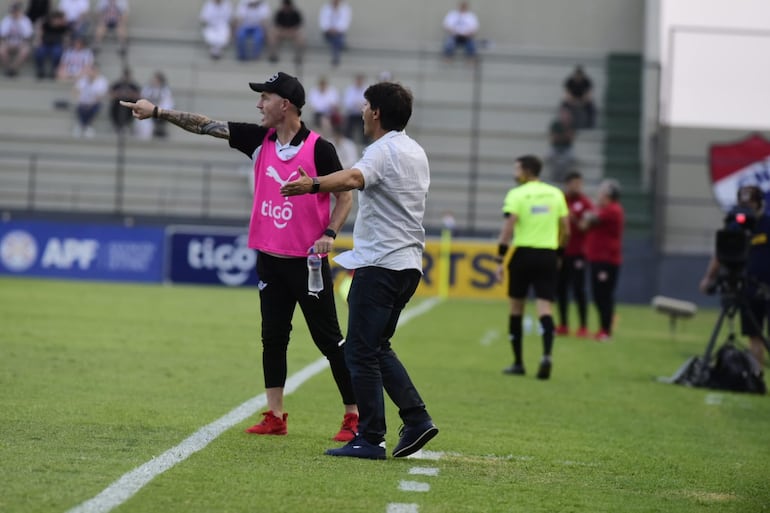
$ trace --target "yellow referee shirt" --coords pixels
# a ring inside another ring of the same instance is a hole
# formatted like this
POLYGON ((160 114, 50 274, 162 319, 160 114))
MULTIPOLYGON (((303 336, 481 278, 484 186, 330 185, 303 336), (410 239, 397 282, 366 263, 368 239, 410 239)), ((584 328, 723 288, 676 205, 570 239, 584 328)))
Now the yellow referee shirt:
POLYGON ((526 247, 546 249, 557 249, 559 245, 559 219, 568 216, 568 209, 564 194, 559 188, 540 181, 530 181, 512 189, 507 193, 503 207, 503 213, 515 215, 517 219, 514 228, 514 239, 513 244, 517 247, 526 247))

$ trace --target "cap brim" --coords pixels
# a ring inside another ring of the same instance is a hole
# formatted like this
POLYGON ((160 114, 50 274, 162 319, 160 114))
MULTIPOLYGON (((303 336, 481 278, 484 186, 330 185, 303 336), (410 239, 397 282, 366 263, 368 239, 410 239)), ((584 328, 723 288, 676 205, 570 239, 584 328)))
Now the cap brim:
POLYGON ((256 83, 250 82, 249 85, 252 90, 256 92, 264 92, 266 87, 266 83, 256 83))

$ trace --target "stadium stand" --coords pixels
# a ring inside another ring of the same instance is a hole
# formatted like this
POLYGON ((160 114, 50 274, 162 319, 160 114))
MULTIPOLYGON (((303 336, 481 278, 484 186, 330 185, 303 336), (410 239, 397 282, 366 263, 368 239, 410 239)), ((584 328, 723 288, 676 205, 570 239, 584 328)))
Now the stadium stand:
MULTIPOLYGON (((320 75, 328 75, 332 84, 342 90, 357 71, 373 80, 385 70, 413 90, 417 104, 408 132, 423 144, 431 159, 432 185, 425 225, 439 228, 444 211, 452 211, 463 234, 486 234, 498 228, 500 203, 511 182, 512 158, 525 153, 544 155, 547 151, 547 127, 562 94, 562 80, 579 58, 593 80, 599 111, 599 128, 580 132, 574 150, 590 191, 606 173, 632 183, 631 191, 639 185, 638 100, 615 88, 615 58, 601 53, 548 52, 505 48, 486 48, 477 69, 460 63, 448 65, 440 59, 440 35, 433 50, 393 48, 351 48, 334 73, 330 74, 327 49, 319 42, 309 45, 303 68, 296 71, 285 57, 279 68, 299 75, 308 89, 320 75), (603 105, 605 96, 620 103, 603 105)), ((103 113, 96 122, 97 138, 88 141, 71 138, 72 110, 55 109, 55 104, 72 98, 70 90, 60 84, 36 81, 30 68, 16 80, 0 82, 0 115, 6 121, 0 128, 0 210, 56 210, 198 220, 241 225, 249 214, 248 159, 228 149, 225 142, 172 129, 165 140, 139 141, 129 137, 120 141, 103 113)), ((256 121, 256 98, 246 83, 272 74, 277 68, 265 59, 245 65, 236 61, 233 50, 218 62, 211 62, 197 31, 164 30, 132 20, 129 64, 136 80, 142 83, 157 69, 163 70, 174 93, 177 109, 204 113, 218 120, 256 121)), ((121 74, 122 60, 107 58, 117 54, 117 43, 108 39, 102 48, 100 65, 111 82, 121 74)), ((162 8, 160 13, 170 17, 174 10, 162 8)), ((623 86, 633 90, 632 79, 623 86)))

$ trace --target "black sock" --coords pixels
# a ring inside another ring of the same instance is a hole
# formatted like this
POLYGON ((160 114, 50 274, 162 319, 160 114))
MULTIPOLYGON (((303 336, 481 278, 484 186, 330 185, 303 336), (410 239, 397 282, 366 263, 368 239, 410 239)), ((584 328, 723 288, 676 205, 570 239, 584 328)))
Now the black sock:
POLYGON ((523 364, 522 357, 522 315, 510 315, 509 320, 509 337, 512 345, 514 356, 514 364, 521 365, 523 364))
POLYGON ((553 319, 551 315, 546 315, 541 317, 540 318, 540 323, 543 331, 542 335, 543 343, 543 353, 545 357, 550 357, 552 350, 553 346, 554 334, 554 324, 553 319))

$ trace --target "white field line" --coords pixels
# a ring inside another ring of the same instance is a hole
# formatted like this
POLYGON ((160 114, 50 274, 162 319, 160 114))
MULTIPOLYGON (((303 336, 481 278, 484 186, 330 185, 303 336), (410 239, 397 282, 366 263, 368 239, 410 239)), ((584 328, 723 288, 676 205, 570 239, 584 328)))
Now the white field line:
POLYGON ((484 334, 480 340, 480 345, 484 346, 488 346, 492 344, 496 340, 499 335, 499 331, 495 329, 491 329, 484 334))
POLYGON ((407 472, 411 475, 437 476, 439 473, 439 469, 434 467, 413 467, 407 472))
POLYGON ((399 490, 409 492, 430 492, 430 484, 421 482, 413 481, 406 481, 402 480, 399 484, 399 490))
MULTIPOLYGON (((253 415, 267 404, 266 395, 262 393, 237 407, 222 417, 203 427, 176 446, 125 474, 97 495, 90 499, 71 509, 66 513, 106 513, 119 506, 128 500, 153 479, 202 449, 224 432, 253 415)), ((307 366, 287 379, 284 390, 285 395, 291 394, 307 381, 327 368, 329 363, 324 357, 307 366)), ((429 311, 441 301, 437 298, 430 298, 405 311, 399 319, 399 326, 429 311)))
POLYGON ((419 506, 416 504, 396 503, 392 503, 387 505, 386 513, 419 513, 419 506))

